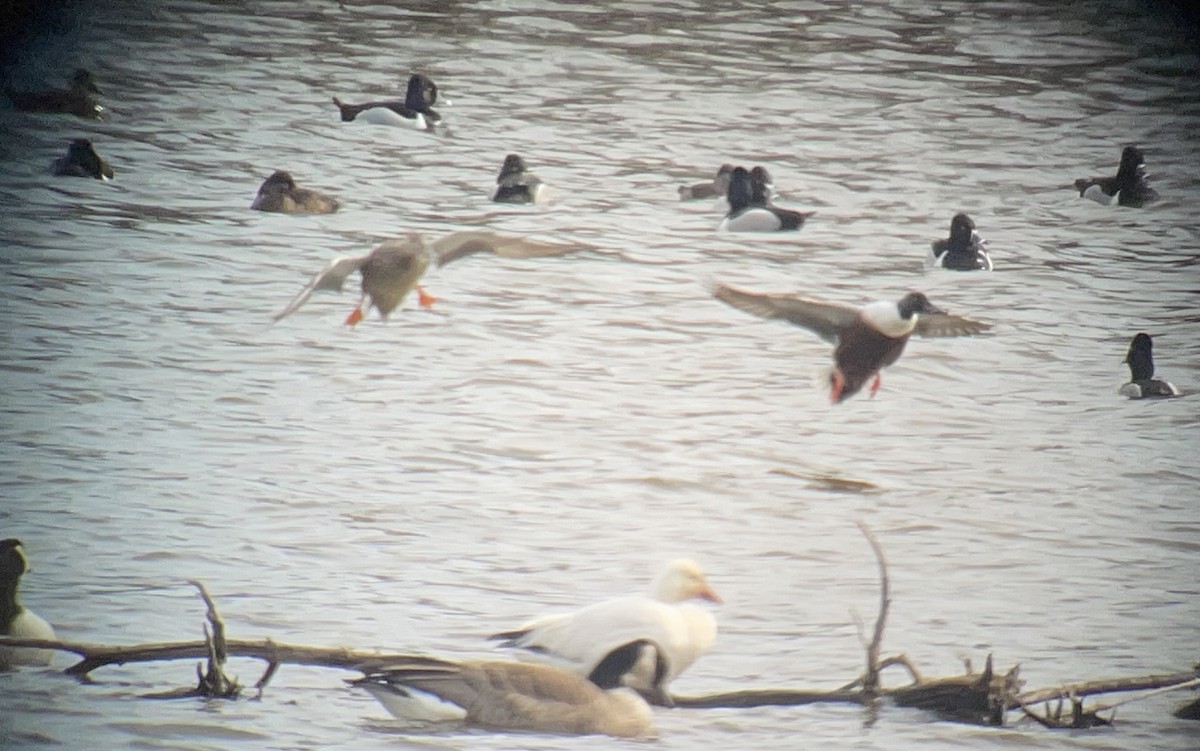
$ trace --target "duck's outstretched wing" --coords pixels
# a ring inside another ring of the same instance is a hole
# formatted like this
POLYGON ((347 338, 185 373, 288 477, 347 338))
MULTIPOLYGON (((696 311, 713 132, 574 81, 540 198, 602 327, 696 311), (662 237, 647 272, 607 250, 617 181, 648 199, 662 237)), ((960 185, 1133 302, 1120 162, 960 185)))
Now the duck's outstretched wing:
POLYGON ((459 259, 481 252, 492 253, 503 258, 538 258, 559 256, 587 248, 582 245, 541 242, 520 237, 507 236, 485 231, 462 231, 453 233, 430 243, 439 267, 459 259))
POLYGON ((991 328, 990 324, 959 316, 944 313, 932 314, 919 313, 914 332, 925 337, 948 337, 967 336, 979 334, 991 328))
POLYGON ((272 321, 276 322, 293 313, 306 303, 315 291, 324 290, 342 291, 346 279, 350 274, 359 271, 369 256, 347 256, 334 259, 323 270, 313 277, 303 289, 289 302, 287 306, 272 317, 272 321))
POLYGON ((812 300, 789 295, 752 293, 719 284, 712 287, 712 294, 718 299, 745 312, 764 318, 780 318, 810 330, 826 341, 836 343, 841 331, 855 320, 859 310, 850 305, 812 300))

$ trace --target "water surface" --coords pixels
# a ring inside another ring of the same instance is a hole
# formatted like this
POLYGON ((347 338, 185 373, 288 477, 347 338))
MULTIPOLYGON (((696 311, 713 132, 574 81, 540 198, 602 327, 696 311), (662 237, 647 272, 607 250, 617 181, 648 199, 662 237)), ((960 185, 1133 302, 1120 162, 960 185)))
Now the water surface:
MULTIPOLYGON (((185 578, 205 580, 235 637, 476 656, 489 654, 482 636, 538 613, 642 589, 661 563, 680 554, 701 559, 724 598, 719 644, 673 686, 685 694, 764 686, 837 687, 858 673, 863 657, 851 613, 873 618, 878 598, 876 565, 854 522, 873 527, 889 557, 894 601, 884 652, 905 651, 930 675, 959 671, 962 656, 1020 665, 1028 685, 1182 670, 1195 662, 1200 537, 1197 398, 1148 403, 1118 398, 1128 341, 1138 330, 1154 334, 1159 372, 1188 391, 1200 390, 1198 57, 1155 6, 1134 2, 705 2, 578 4, 532 1, 411 4, 162 2, 72 6, 21 45, 6 71, 15 88, 56 85, 80 64, 96 72, 110 117, 98 123, 0 109, 2 223, 3 535, 23 538, 33 563, 24 598, 68 639, 120 643, 197 637, 204 609, 185 578), (712 281, 855 303, 922 288, 941 307, 994 323, 987 338, 914 341, 877 396, 830 407, 820 381, 830 348, 803 330, 736 312, 708 296, 712 281), (427 278, 440 305, 343 328, 354 295, 320 296, 277 326, 269 319, 325 261, 411 230, 439 234, 468 226, 596 246, 596 251, 540 261, 471 257, 427 278), (707 177, 723 162, 768 165, 784 206, 819 212, 801 232, 773 237, 719 235, 711 203, 679 203, 675 188, 707 177), (451 103, 438 135, 339 123, 330 100, 393 97, 413 69, 431 74, 451 103), (1142 144, 1161 202, 1143 211, 1082 202, 1068 187, 1075 177, 1113 172, 1123 144, 1142 144), (968 211, 991 243, 996 272, 970 275, 925 271, 921 259, 956 211, 968 211), (277 168, 344 201, 331 217, 272 216, 247 210, 260 181, 277 168), (546 208, 498 207, 485 200, 505 153, 520 152, 556 195, 546 208), (45 170, 70 138, 87 135, 117 170, 114 183, 50 178, 45 170)), ((191 682, 191 664, 98 671, 99 686, 31 670, 0 676, 0 735, 9 747, 278 748, 610 748, 614 741, 461 732, 409 735, 333 670, 284 668, 259 703, 147 702, 133 696, 191 682)), ((1000 731, 935 722, 921 713, 887 708, 869 728, 861 709, 838 706, 659 712, 660 748, 1153 748, 1194 749, 1198 729, 1168 716, 1178 696, 1122 707, 1117 730, 1061 735, 1023 725, 1000 731)), ((232 671, 253 684, 261 667, 238 662, 232 671)))

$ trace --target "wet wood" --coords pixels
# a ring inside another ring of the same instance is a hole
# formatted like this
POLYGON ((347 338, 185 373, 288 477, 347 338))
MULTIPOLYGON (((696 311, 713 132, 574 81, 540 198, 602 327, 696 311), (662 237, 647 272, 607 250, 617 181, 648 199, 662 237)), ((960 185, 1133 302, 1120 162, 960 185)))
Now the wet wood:
MULTIPOLYGON (((77 654, 81 659, 63 672, 84 679, 94 670, 107 666, 150 662, 208 658, 210 645, 203 640, 155 643, 121 646, 104 645, 91 643, 0 637, 0 643, 8 646, 31 647, 57 650, 77 654)), ((280 643, 270 639, 256 640, 226 639, 225 646, 227 656, 254 659, 277 665, 289 664, 363 671, 377 669, 393 661, 411 658, 413 653, 390 653, 338 647, 320 647, 280 643)))
MULTIPOLYGON (((1200 665, 1172 674, 1110 678, 1024 691, 1017 666, 1002 673, 996 670, 989 654, 983 672, 973 672, 968 661, 963 675, 926 679, 904 653, 880 659, 883 636, 891 600, 886 558, 873 533, 864 524, 858 524, 877 560, 881 582, 879 608, 870 640, 860 622, 859 636, 866 654, 865 673, 836 689, 777 688, 737 690, 698 696, 673 696, 675 707, 693 709, 804 705, 818 703, 859 704, 878 712, 878 699, 887 699, 899 706, 920 709, 952 721, 995 726, 1005 725, 1009 712, 1017 712, 1048 728, 1085 728, 1111 724, 1115 709, 1122 704, 1167 691, 1200 687, 1200 665), (1084 706, 1083 698, 1114 693, 1136 693, 1140 695, 1112 705, 1084 706), (910 684, 897 687, 883 687, 882 672, 889 667, 904 667, 910 684)), ((410 652, 397 653, 285 644, 270 640, 228 640, 214 601, 199 582, 192 581, 206 603, 205 640, 156 643, 123 646, 0 637, 0 645, 58 650, 72 653, 81 658, 64 672, 86 681, 94 670, 111 665, 201 658, 208 660, 208 670, 198 668, 199 686, 155 695, 161 697, 197 696, 235 698, 240 690, 237 682, 224 674, 223 667, 229 657, 252 658, 268 664, 256 687, 260 695, 280 666, 290 664, 351 670, 366 673, 418 656, 410 652)), ((1200 718, 1200 699, 1176 709, 1176 716, 1192 719, 1200 718)))

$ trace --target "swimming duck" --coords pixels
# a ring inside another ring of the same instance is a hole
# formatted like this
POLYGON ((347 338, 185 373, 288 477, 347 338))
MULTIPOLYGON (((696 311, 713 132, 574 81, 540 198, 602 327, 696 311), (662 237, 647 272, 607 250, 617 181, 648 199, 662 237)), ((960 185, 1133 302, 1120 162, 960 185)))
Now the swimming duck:
POLYGON ((716 638, 717 624, 711 611, 695 601, 702 600, 719 604, 721 600, 709 585, 701 567, 689 558, 671 561, 656 578, 648 595, 624 597, 602 601, 569 613, 547 615, 530 621, 517 629, 496 634, 489 638, 501 641, 501 647, 518 649, 521 658, 554 664, 601 683, 611 681, 614 665, 621 674, 629 673, 624 684, 636 689, 654 703, 672 705, 668 685, 711 648, 716 638), (631 656, 631 648, 645 644, 654 645, 631 656), (626 667, 631 658, 635 664, 633 668, 626 667))
POLYGON ((815 212, 799 212, 779 208, 769 204, 769 176, 764 169, 755 177, 743 167, 733 169, 727 194, 730 210, 719 226, 719 231, 752 232, 762 232, 800 229, 804 221, 815 212))
POLYGON ((752 192, 751 202, 756 205, 768 205, 774 196, 774 183, 772 177, 765 167, 757 165, 750 170, 750 177, 752 192))
POLYGON ((506 157, 496 181, 497 185, 491 196, 491 201, 503 203, 536 203, 544 189, 540 180, 529 172, 523 158, 516 154, 510 154, 506 157))
POLYGON ((1130 145, 1123 149, 1117 175, 1110 177, 1081 178, 1074 181, 1074 186, 1081 196, 1105 205, 1109 205, 1115 196, 1119 206, 1140 207, 1159 198, 1157 192, 1148 185, 1144 171, 1144 155, 1140 148, 1130 145))
POLYGON ((114 173, 110 165, 97 154, 91 141, 84 138, 78 138, 73 140, 68 146, 66 155, 55 160, 50 168, 53 175, 60 176, 70 176, 109 180, 113 179, 114 173))
POLYGON ((357 120, 366 123, 430 129, 440 122, 441 116, 431 108, 437 100, 437 87, 429 77, 421 74, 413 74, 408 80, 405 101, 392 100, 370 102, 356 105, 343 103, 336 97, 332 98, 334 103, 339 109, 341 121, 348 122, 357 120))
POLYGON ((315 291, 324 290, 342 291, 347 277, 356 271, 360 273, 362 294, 354 309, 345 321, 345 325, 355 325, 364 318, 363 304, 376 308, 385 321, 413 289, 417 290, 421 307, 430 308, 438 299, 426 293, 418 284, 433 259, 440 266, 479 253, 489 253, 508 258, 532 258, 557 256, 580 249, 585 246, 547 243, 480 231, 461 231, 430 242, 418 233, 409 233, 406 239, 385 241, 366 255, 341 257, 333 260, 307 284, 285 308, 273 316, 273 321, 278 321, 299 309, 315 291))
POLYGON ((338 200, 317 191, 298 187, 292 175, 288 171, 277 170, 262 183, 250 209, 267 212, 286 213, 316 213, 320 214, 336 212, 340 206, 338 200))
POLYGON ((1178 396, 1182 394, 1172 383, 1154 378, 1154 366, 1152 354, 1152 339, 1148 334, 1139 333, 1133 338, 1124 362, 1130 365, 1131 381, 1120 388, 1119 393, 1133 399, 1178 396))
POLYGON ((457 721, 497 729, 550 733, 603 734, 619 737, 642 737, 653 733, 651 708, 636 693, 617 684, 599 686, 575 674, 553 666, 494 660, 455 662, 438 658, 414 656, 410 659, 367 672, 364 677, 350 683, 370 692, 392 716, 409 721, 457 721))
POLYGON ((975 230, 976 224, 966 213, 958 213, 952 219, 949 238, 934 241, 931 246, 930 265, 940 268, 963 271, 978 270, 993 270, 993 264, 986 250, 987 241, 980 237, 975 230))
POLYGON ((686 200, 719 197, 725 197, 728 191, 730 177, 734 168, 732 164, 726 163, 721 165, 713 179, 709 182, 694 184, 690 186, 680 186, 678 190, 681 200, 686 200))
MULTIPOLYGON (((19 578, 30 569, 21 542, 16 539, 10 538, 0 541, 0 635, 20 638, 53 640, 57 637, 49 623, 20 603, 18 595, 19 578)), ((47 665, 51 661, 53 650, 27 648, 13 648, 0 646, 0 670, 8 669, 15 665, 47 665)))
POLYGON ((101 94, 94 77, 88 70, 76 69, 69 89, 40 92, 17 92, 6 89, 6 94, 17 110, 31 112, 73 114, 83 118, 99 119, 104 109, 93 99, 92 94, 101 94))
POLYGON ((910 336, 915 333, 928 337, 945 337, 977 334, 990 328, 988 324, 949 314, 933 306, 922 292, 909 292, 897 303, 886 301, 872 302, 860 308, 839 303, 824 302, 787 295, 750 293, 719 284, 713 291, 714 296, 732 306, 763 318, 782 318, 812 331, 826 341, 835 344, 834 359, 835 365, 830 375, 831 402, 840 403, 857 393, 868 380, 873 379, 870 392, 873 397, 881 385, 881 370, 899 359, 910 336))

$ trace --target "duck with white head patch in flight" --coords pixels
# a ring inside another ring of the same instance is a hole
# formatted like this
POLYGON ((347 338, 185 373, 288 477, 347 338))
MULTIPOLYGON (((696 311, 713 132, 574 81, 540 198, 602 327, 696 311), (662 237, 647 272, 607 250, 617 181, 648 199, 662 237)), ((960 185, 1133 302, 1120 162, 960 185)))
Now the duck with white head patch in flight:
POLYGON ((831 402, 839 403, 854 395, 870 380, 872 397, 880 389, 881 370, 899 360, 910 336, 915 333, 927 337, 946 337, 978 334, 990 328, 988 324, 949 314, 933 306, 922 292, 909 292, 899 302, 881 301, 869 303, 860 308, 845 304, 819 301, 789 295, 753 293, 718 284, 713 290, 714 296, 733 307, 763 318, 780 318, 810 330, 826 341, 835 344, 833 369, 830 374, 831 402))
MULTIPOLYGON (((52 640, 57 639, 54 630, 48 622, 21 604, 18 594, 19 579, 31 569, 19 539, 11 538, 0 541, 0 635, 18 638, 52 640)), ((48 665, 52 658, 53 650, 0 646, 0 670, 6 670, 15 665, 48 665)))
POLYGON ((716 638, 717 624, 712 612, 699 601, 718 604, 722 601, 710 586, 700 565, 687 558, 670 562, 654 581, 649 595, 628 596, 602 601, 575 611, 539 617, 513 630, 492 635, 503 647, 516 649, 519 658, 557 665, 601 684, 611 682, 615 674, 628 672, 623 684, 635 689, 654 704, 672 705, 668 685, 711 648, 716 638))

